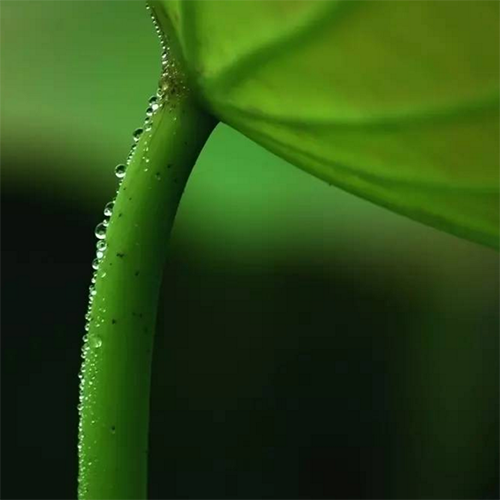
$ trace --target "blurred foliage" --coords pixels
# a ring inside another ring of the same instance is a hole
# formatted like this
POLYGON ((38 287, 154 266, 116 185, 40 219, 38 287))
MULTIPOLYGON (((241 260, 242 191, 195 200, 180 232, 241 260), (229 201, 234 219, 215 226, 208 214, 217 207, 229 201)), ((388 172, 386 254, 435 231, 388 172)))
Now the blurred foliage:
MULTIPOLYGON (((284 162, 226 126, 219 126, 205 149, 187 188, 176 223, 168 263, 155 366, 151 439, 151 495, 155 498, 341 497, 346 498, 491 498, 498 494, 498 255, 492 251, 423 226, 333 188, 284 162)), ((133 129, 141 122, 148 96, 154 91, 159 70, 159 48, 143 2, 1 1, 2 288, 2 447, 2 496, 12 498, 69 498, 76 489, 77 372, 94 241, 92 231, 116 185, 112 167, 126 157, 133 129)))

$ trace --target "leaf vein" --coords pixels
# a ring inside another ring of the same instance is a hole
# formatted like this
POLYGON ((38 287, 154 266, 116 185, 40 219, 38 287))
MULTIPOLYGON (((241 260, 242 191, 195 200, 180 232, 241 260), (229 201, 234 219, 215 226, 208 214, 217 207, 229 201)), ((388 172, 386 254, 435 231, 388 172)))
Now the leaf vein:
POLYGON ((356 5, 357 6, 363 2, 351 0, 341 0, 337 2, 325 2, 327 6, 322 8, 303 25, 290 30, 286 33, 281 32, 278 36, 260 46, 255 47, 236 61, 222 70, 215 76, 205 81, 205 87, 211 89, 211 94, 225 95, 230 87, 235 86, 248 75, 254 72, 255 68, 263 65, 285 53, 291 51, 295 48, 320 35, 324 29, 332 27, 332 19, 339 20, 356 5))

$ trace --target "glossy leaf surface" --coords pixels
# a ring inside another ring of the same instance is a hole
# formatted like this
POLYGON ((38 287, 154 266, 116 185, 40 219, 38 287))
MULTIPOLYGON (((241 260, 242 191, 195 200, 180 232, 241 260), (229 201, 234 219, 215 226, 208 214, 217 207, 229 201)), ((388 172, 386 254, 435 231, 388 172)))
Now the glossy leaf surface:
POLYGON ((216 116, 276 154, 325 181, 417 220, 484 244, 498 247, 499 87, 499 3, 486 1, 316 1, 164 1, 154 4, 164 29, 171 37, 201 98, 216 116))

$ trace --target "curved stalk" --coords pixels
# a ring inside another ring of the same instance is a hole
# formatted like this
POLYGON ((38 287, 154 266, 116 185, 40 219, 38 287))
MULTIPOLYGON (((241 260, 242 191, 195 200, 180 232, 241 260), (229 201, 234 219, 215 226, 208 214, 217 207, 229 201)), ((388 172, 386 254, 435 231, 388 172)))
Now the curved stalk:
POLYGON ((169 101, 155 112, 147 129, 141 135, 120 187, 106 233, 106 249, 97 269, 93 300, 89 312, 89 328, 84 350, 84 360, 81 375, 79 442, 79 499, 138 499, 146 497, 150 382, 153 340, 161 278, 169 235, 180 199, 192 168, 216 122, 203 112, 189 93, 182 91, 172 96, 169 88, 169 101))

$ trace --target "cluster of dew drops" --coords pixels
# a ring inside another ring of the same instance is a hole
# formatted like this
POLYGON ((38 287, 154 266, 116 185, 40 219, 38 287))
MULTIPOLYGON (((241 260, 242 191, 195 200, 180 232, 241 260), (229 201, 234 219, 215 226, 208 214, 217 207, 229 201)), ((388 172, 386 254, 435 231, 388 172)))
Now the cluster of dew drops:
MULTIPOLYGON (((88 307, 85 316, 85 331, 89 332, 91 320, 96 320, 96 327, 99 328, 104 320, 99 316, 94 318, 92 308, 97 292, 95 287, 98 277, 102 278, 106 278, 106 271, 100 272, 100 267, 105 255, 107 248, 107 231, 116 199, 116 195, 114 199, 106 204, 103 213, 105 218, 96 226, 94 234, 97 240, 95 257, 92 262, 92 266, 93 272, 89 289, 88 307)), ((118 185, 117 194, 120 186, 126 175, 127 169, 133 158, 139 140, 144 131, 151 131, 151 122, 152 118, 156 112, 161 106, 161 98, 158 94, 150 98, 147 110, 145 123, 143 128, 136 129, 133 134, 133 142, 125 164, 120 164, 116 166, 114 172, 119 181, 118 185)), ((82 357, 84 360, 89 348, 89 339, 88 332, 83 337, 82 357)), ((101 348, 102 342, 99 336, 95 336, 93 341, 94 347, 101 348)), ((98 313, 105 313, 107 309, 99 309, 98 313)), ((146 146, 145 150, 146 154, 148 150, 146 146)), ((150 161, 146 158, 146 162, 150 161)))
MULTIPOLYGON (((93 320, 96 329, 100 328, 104 322, 105 304, 96 311, 92 310, 97 293, 95 286, 98 278, 105 279, 106 271, 101 271, 100 267, 105 255, 108 244, 106 240, 107 231, 115 203, 116 197, 104 207, 104 219, 95 227, 96 247, 96 255, 92 262, 93 273, 89 290, 88 308, 85 317, 85 334, 83 338, 82 356, 83 362, 82 367, 78 375, 80 392, 79 402, 77 408, 80 416, 79 423, 79 440, 78 447, 80 467, 80 477, 87 466, 93 463, 84 456, 82 413, 84 405, 92 400, 96 371, 95 356, 89 356, 91 349, 97 355, 103 344, 102 338, 95 332, 89 337, 90 324, 93 320), (83 390, 86 383, 86 391, 83 390), (95 312, 99 313, 94 316, 95 312)), ((119 181, 117 192, 126 175, 127 169, 133 158, 137 148, 137 144, 143 133, 151 131, 153 118, 159 109, 165 106, 175 106, 168 98, 185 90, 175 66, 171 60, 168 46, 153 12, 147 4, 147 8, 150 12, 154 26, 160 40, 162 51, 161 61, 162 70, 157 93, 149 99, 143 127, 135 130, 133 134, 133 142, 125 164, 120 164, 115 167, 115 174, 119 181)), ((80 491, 84 495, 86 488, 85 484, 79 484, 80 491)), ((149 149, 145 143, 144 153, 146 156, 149 149)), ((91 423, 96 424, 95 417, 91 415, 91 423)), ((144 156, 146 165, 150 161, 144 156)), ((101 303, 105 303, 105 297, 102 297, 101 303)), ((148 171, 147 165, 144 170, 148 171)))

